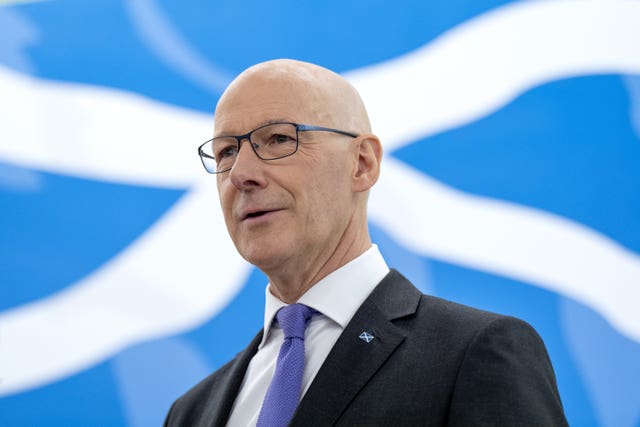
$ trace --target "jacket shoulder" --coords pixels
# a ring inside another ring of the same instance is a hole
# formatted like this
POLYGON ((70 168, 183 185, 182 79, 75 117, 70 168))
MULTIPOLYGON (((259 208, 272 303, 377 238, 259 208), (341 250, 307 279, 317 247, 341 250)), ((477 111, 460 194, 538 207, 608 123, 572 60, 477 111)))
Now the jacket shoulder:
POLYGON ((164 426, 196 426, 205 414, 211 402, 217 394, 223 391, 222 386, 231 368, 238 357, 238 356, 208 376, 190 389, 176 400, 171 407, 166 417, 164 426))
POLYGON ((165 420, 164 426, 178 426, 223 425, 229 414, 234 403, 237 392, 241 386, 247 366, 255 353, 262 336, 261 330, 246 348, 233 359, 201 381, 176 400, 171 407, 165 420))

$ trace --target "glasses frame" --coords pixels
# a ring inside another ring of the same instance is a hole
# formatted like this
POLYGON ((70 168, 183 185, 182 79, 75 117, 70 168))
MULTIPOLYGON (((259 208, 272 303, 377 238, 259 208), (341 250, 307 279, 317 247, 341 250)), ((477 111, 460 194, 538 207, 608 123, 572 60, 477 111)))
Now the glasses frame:
POLYGON ((219 174, 227 172, 231 170, 234 166, 218 171, 210 171, 205 162, 205 158, 212 159, 215 163, 215 158, 207 154, 203 151, 203 147, 207 144, 217 139, 228 138, 234 138, 237 142, 237 149, 239 153, 243 141, 248 140, 253 151, 259 159, 267 161, 280 159, 291 156, 298 151, 299 143, 299 133, 309 131, 321 131, 330 132, 356 138, 360 136, 358 134, 333 128, 312 125, 300 124, 292 122, 271 122, 254 129, 247 133, 242 135, 226 135, 213 138, 206 141, 198 147, 198 154, 206 171, 211 174, 219 174), (273 158, 263 158, 258 152, 255 145, 251 140, 251 135, 255 132, 268 126, 277 125, 283 125, 281 124, 292 125, 296 128, 296 142, 295 149, 292 153, 273 158))

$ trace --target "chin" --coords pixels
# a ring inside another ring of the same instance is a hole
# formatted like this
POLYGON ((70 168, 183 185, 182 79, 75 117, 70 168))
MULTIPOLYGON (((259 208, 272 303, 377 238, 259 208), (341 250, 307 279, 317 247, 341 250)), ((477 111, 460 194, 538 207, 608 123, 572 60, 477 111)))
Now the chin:
POLYGON ((271 260, 280 258, 280 248, 275 247, 271 244, 260 244, 254 240, 243 246, 242 248, 238 248, 238 250, 244 259, 257 266, 267 263, 271 260))
POLYGON ((242 250, 241 254, 245 260, 254 265, 264 272, 264 271, 276 269, 282 265, 283 261, 289 258, 290 254, 285 253, 281 247, 277 247, 262 245, 250 245, 242 250))

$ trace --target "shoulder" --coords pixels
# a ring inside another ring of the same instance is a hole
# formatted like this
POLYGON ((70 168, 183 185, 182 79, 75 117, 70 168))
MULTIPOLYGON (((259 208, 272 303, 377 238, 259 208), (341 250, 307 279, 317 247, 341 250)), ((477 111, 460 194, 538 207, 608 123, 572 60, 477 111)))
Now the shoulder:
POLYGON ((184 426, 209 425, 211 420, 226 419, 235 399, 235 395, 240 388, 246 368, 256 351, 262 336, 261 330, 245 349, 236 355, 232 360, 198 383, 175 401, 169 411, 165 420, 165 426, 184 426))
POLYGON ((428 337, 431 342, 435 341, 440 343, 451 340, 468 342, 478 333, 495 322, 508 325, 517 324, 519 328, 527 328, 528 324, 519 319, 479 309, 433 296, 424 294, 413 285, 410 281, 397 271, 392 269, 370 296, 371 301, 378 307, 382 313, 408 334, 428 337))
POLYGON ((533 327, 524 321, 516 318, 478 309, 436 297, 423 294, 398 272, 393 269, 372 294, 370 300, 379 310, 381 316, 391 322, 399 334, 404 335, 404 342, 400 350, 406 359, 416 358, 416 363, 435 364, 441 367, 442 375, 453 375, 476 357, 501 360, 487 355, 489 351, 502 352, 510 357, 519 358, 526 358, 535 353, 542 361, 548 360, 543 342, 533 327))
POLYGON ((449 421, 451 425, 566 425, 560 397, 553 368, 544 343, 537 331, 528 323, 520 319, 477 309, 431 296, 422 295, 415 316, 416 325, 414 335, 429 337, 423 341, 423 345, 438 343, 437 360, 448 358, 455 374, 453 391, 450 402, 449 421))
MULTIPOLYGON (((566 425, 552 367, 541 338, 529 324, 516 318, 478 309, 422 293, 397 271, 392 270, 371 294, 366 306, 364 318, 357 326, 376 322, 402 338, 393 354, 370 383, 368 391, 377 398, 387 399, 398 407, 396 413, 409 418, 414 414, 418 418, 427 415, 438 425, 566 425), (411 405, 395 398, 399 390, 404 397, 408 389, 417 397, 411 405)), ((381 346, 386 337, 381 333, 381 346)))
POLYGON ((515 337, 524 337, 528 340, 535 341, 531 344, 542 344, 542 340, 532 326, 522 319, 483 310, 428 295, 422 295, 415 317, 427 328, 437 330, 441 333, 455 336, 464 337, 470 340, 480 339, 485 335, 507 335, 515 337))
POLYGON ((207 400, 211 394, 215 394, 221 383, 224 382, 228 374, 238 357, 237 355, 236 357, 215 371, 191 388, 175 402, 179 405, 188 405, 201 400, 207 400))
MULTIPOLYGON (((408 341, 416 341, 418 346, 430 346, 434 352, 447 357, 451 360, 456 359, 460 370, 467 364, 478 361, 480 369, 485 362, 487 365, 510 358, 512 366, 526 369, 542 365, 553 378, 553 373, 544 342, 535 329, 528 323, 521 319, 475 308, 433 296, 418 293, 415 311, 411 314, 393 322, 406 333, 408 341)), ((399 277, 398 281, 407 280, 396 272, 399 277)))
POLYGON ((222 392, 227 376, 236 359, 233 359, 194 386, 176 400, 171 407, 165 421, 165 426, 180 426, 197 425, 204 415, 212 399, 215 399, 216 395, 222 392))

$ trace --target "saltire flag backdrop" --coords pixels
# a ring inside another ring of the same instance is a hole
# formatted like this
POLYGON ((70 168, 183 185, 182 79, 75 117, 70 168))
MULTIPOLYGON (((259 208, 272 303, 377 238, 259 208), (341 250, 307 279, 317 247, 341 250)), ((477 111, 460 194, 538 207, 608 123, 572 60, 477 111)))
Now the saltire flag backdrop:
POLYGON ((549 350, 568 419, 573 426, 640 427, 640 1, 514 1, 502 0, 436 1, 216 1, 116 0, 0 1, 0 426, 158 426, 174 398, 240 351, 261 326, 266 276, 239 258, 224 228, 213 177, 205 173, 196 154, 196 145, 212 136, 212 110, 225 85, 246 66, 268 59, 287 57, 314 62, 342 73, 360 90, 385 149, 382 176, 370 199, 371 233, 389 264, 406 274, 423 292, 525 319, 540 332, 549 350))

